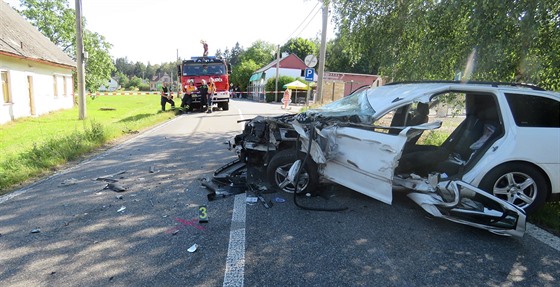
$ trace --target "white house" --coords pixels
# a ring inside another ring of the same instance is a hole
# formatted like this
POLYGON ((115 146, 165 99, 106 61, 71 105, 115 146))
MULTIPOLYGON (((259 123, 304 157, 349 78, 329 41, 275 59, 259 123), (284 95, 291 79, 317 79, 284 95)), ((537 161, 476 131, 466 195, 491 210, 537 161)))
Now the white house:
POLYGON ((111 78, 108 82, 101 86, 99 89, 100 92, 105 92, 107 91, 112 92, 118 89, 120 86, 117 80, 113 78, 111 78))
POLYGON ((72 72, 76 69, 76 63, 59 48, 27 21, 23 18, 4 1, 0 1, 0 64, 1 86, 0 93, 2 100, 0 104, 0 125, 18 118, 42 115, 56 110, 72 108, 74 104, 74 97, 72 72))

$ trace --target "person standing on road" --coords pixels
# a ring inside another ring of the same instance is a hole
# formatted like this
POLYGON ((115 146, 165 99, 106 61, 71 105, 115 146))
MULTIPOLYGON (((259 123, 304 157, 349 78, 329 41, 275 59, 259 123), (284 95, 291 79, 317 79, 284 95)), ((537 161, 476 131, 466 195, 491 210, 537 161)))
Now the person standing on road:
POLYGON ((185 86, 185 92, 182 99, 181 108, 191 112, 192 109, 192 95, 197 89, 195 85, 194 87, 194 82, 191 78, 185 86))
POLYGON ((171 106, 172 110, 175 106, 175 104, 171 97, 173 97, 168 88, 165 82, 162 85, 161 101, 160 101, 162 109, 162 111, 165 111, 166 109, 165 107, 168 102, 172 105, 171 106))
MULTIPOLYGON (((208 102, 208 86, 205 80, 203 78, 201 82, 202 83, 200 87, 198 89, 200 94, 201 108, 202 110, 202 106, 206 103, 208 102)), ((207 109, 209 108, 208 106, 207 109)))
POLYGON ((282 101, 283 103, 283 109, 287 109, 289 104, 291 101, 291 88, 290 90, 289 88, 285 90, 282 101))
POLYGON ((216 91, 216 86, 212 77, 209 77, 208 88, 208 95, 207 102, 208 108, 207 113, 212 113, 212 100, 214 95, 216 91))

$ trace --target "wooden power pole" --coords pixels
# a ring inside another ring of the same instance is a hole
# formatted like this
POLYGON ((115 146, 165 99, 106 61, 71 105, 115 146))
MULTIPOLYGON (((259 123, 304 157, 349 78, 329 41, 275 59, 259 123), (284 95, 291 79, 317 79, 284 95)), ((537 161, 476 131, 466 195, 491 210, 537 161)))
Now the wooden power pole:
POLYGON ((79 116, 79 120, 84 120, 87 116, 86 111, 85 88, 85 72, 84 49, 83 44, 82 21, 82 9, 81 0, 75 0, 76 22, 76 34, 77 74, 78 94, 79 116))

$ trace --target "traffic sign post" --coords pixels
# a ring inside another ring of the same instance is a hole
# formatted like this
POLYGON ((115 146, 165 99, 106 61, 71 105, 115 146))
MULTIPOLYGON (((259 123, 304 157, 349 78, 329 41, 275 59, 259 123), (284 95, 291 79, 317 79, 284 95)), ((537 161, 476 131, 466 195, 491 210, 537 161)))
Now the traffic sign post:
POLYGON ((305 80, 311 82, 315 79, 314 78, 315 70, 312 68, 306 68, 305 71, 305 80))

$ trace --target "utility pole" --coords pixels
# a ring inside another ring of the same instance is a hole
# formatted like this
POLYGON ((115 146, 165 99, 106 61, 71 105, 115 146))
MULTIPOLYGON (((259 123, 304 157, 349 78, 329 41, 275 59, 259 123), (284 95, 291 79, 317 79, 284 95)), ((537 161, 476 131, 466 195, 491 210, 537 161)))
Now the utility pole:
POLYGON ((83 46, 82 25, 82 9, 81 0, 75 0, 76 20, 76 41, 77 75, 78 93, 79 115, 79 119, 83 120, 87 117, 86 112, 85 87, 85 71, 84 50, 83 46))
POLYGON ((276 74, 275 91, 275 102, 278 102, 278 89, 279 71, 280 53, 280 47, 281 46, 277 45, 277 57, 276 70, 276 74))
POLYGON ((178 86, 177 95, 178 99, 183 88, 182 85, 180 78, 179 72, 179 68, 178 68, 180 64, 179 57, 179 52, 177 47, 176 63, 177 81, 177 88, 178 86))
POLYGON ((317 93, 319 103, 323 104, 323 82, 324 74, 326 47, 326 35, 327 31, 328 11, 328 0, 322 0, 323 4, 322 23, 322 29, 321 42, 319 59, 318 76, 317 93))

